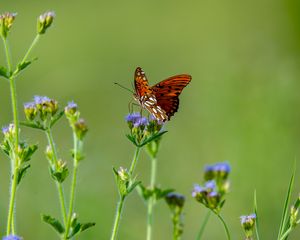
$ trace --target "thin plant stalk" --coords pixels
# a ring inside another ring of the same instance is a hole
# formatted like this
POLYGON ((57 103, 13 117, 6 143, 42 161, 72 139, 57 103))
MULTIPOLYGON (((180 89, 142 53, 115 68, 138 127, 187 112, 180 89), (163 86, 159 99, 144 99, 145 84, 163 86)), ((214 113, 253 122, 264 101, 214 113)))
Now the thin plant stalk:
MULTIPOLYGON (((65 198, 62 184, 60 182, 56 181, 56 186, 58 191, 60 204, 61 206, 61 213, 63 218, 64 226, 66 226, 67 222, 67 216, 65 202, 65 198)), ((53 158, 56 163, 58 161, 58 157, 56 148, 52 134, 51 129, 47 129, 45 133, 48 140, 48 144, 50 145, 51 149, 53 152, 53 158)))
POLYGON ((116 238, 120 222, 123 206, 125 201, 125 197, 123 196, 121 196, 119 201, 118 204, 115 217, 113 230, 112 233, 111 240, 117 239, 116 238))
POLYGON ((12 108, 14 123, 15 131, 14 142, 15 146, 14 151, 13 158, 11 159, 13 168, 12 167, 11 171, 13 178, 11 179, 10 190, 10 198, 9 203, 6 234, 9 235, 12 231, 13 235, 15 233, 15 229, 14 228, 15 224, 13 223, 14 219, 13 215, 15 214, 15 202, 17 187, 17 180, 19 163, 17 155, 18 151, 19 139, 19 123, 17 107, 16 89, 15 80, 11 74, 12 69, 11 62, 10 54, 7 39, 3 37, 3 41, 5 50, 7 65, 9 73, 9 78, 11 98, 12 108))
MULTIPOLYGON (((291 225, 283 234, 280 238, 280 240, 284 240, 287 239, 287 238, 290 233, 293 229, 294 229, 291 225)), ((300 224, 300 220, 299 219, 296 223, 296 225, 300 224)))
POLYGON ((204 219, 202 223, 196 239, 196 240, 200 240, 203 234, 209 219, 211 214, 211 211, 208 211, 206 214, 204 219))
POLYGON ((70 231, 72 215, 74 206, 75 196, 75 192, 77 180, 78 161, 78 154, 80 141, 77 136, 75 132, 73 134, 74 147, 73 152, 73 164, 74 162, 73 168, 73 172, 72 181, 70 198, 69 207, 68 216, 65 234, 64 239, 68 239, 68 236, 70 231))
POLYGON ((24 63, 27 59, 34 47, 38 42, 40 38, 40 34, 37 34, 33 41, 32 42, 29 48, 25 54, 21 62, 22 63, 24 63))
MULTIPOLYGON (((152 196, 151 196, 148 201, 147 206, 147 235, 146 239, 149 240, 151 240, 152 236, 153 217, 153 209, 155 201, 154 197, 152 196)), ((157 163, 157 159, 154 157, 152 157, 151 160, 151 167, 150 184, 150 188, 152 191, 155 187, 156 177, 157 163)))
POLYGON ((216 213, 213 211, 218 218, 219 218, 223 225, 226 233, 227 239, 227 240, 231 240, 230 232, 229 231, 228 227, 226 223, 220 214, 216 213))
MULTIPOLYGON (((126 196, 120 196, 120 197, 117 208, 115 217, 114 222, 112 233, 110 240, 114 240, 116 239, 120 223, 120 221, 123 209, 126 196)), ((137 147, 134 154, 130 167, 129 172, 130 175, 132 176, 138 160, 140 151, 142 149, 139 147, 137 147)))

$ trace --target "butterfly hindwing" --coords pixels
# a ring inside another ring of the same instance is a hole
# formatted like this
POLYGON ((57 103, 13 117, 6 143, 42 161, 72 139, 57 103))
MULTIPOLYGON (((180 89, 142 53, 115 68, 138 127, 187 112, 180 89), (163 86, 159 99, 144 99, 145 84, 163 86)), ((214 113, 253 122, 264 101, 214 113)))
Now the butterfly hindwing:
POLYGON ((160 82, 152 87, 151 88, 152 91, 155 96, 157 101, 157 105, 161 107, 166 113, 168 117, 168 120, 170 120, 170 117, 174 115, 177 111, 179 106, 179 100, 178 96, 179 96, 183 89, 183 88, 187 86, 191 80, 191 76, 186 74, 183 74, 174 76, 160 82))

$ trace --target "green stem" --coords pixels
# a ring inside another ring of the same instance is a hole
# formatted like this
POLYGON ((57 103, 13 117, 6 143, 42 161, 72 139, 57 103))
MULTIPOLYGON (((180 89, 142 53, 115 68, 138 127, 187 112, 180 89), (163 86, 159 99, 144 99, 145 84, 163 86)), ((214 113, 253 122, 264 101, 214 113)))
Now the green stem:
POLYGON ((117 236, 118 228, 119 228, 120 220, 123 208, 123 205, 125 200, 125 196, 120 197, 120 200, 119 200, 114 222, 112 234, 110 240, 115 240, 117 236))
POLYGON ((197 236, 196 240, 200 240, 204 232, 204 230, 207 224, 211 214, 211 211, 208 211, 206 214, 206 215, 202 223, 201 227, 197 236))
POLYGON ((21 62, 22 63, 24 63, 27 59, 29 55, 33 49, 35 45, 36 45, 40 38, 40 34, 37 34, 33 41, 32 42, 29 48, 25 54, 21 62))
MULTIPOLYGON (((66 207, 65 204, 65 200, 63 188, 61 183, 57 181, 56 182, 56 186, 58 191, 60 204, 61 206, 61 213, 63 218, 64 224, 65 227, 67 223, 66 207)), ((51 129, 48 128, 45 133, 46 133, 47 139, 52 151, 53 151, 53 158, 54 162, 51 164, 57 164, 58 158, 56 147, 54 141, 52 134, 51 129)))
POLYGON ((129 174, 132 175, 136 166, 139 155, 141 148, 139 147, 137 147, 135 151, 133 159, 130 166, 129 174))
POLYGON ((220 214, 214 212, 216 215, 221 221, 224 227, 227 237, 228 240, 230 240, 231 239, 228 227, 227 226, 227 225, 224 220, 220 214))
POLYGON ((7 65, 9 73, 10 76, 12 68, 10 54, 8 43, 6 38, 2 37, 5 50, 7 65))
MULTIPOLYGON (((287 232, 284 232, 282 236, 281 235, 280 240, 285 240, 293 229, 295 228, 291 226, 285 231, 287 232)), ((300 222, 300 221, 299 219, 296 223, 297 226, 300 222)))
MULTIPOLYGON (((148 201, 147 206, 147 240, 151 240, 152 236, 153 217, 153 208, 155 201, 154 196, 151 196, 148 201)), ((156 175, 157 163, 157 159, 154 157, 152 157, 151 160, 151 165, 150 184, 150 189, 153 190, 154 190, 155 186, 156 175)))
POLYGON ((73 156, 73 160, 74 164, 73 169, 73 174, 72 181, 70 198, 69 207, 68 216, 65 234, 64 239, 68 239, 69 231, 70 233, 71 222, 73 211, 74 202, 75 198, 75 191, 77 179, 78 161, 78 148, 79 140, 77 137, 76 133, 74 131, 73 136, 74 143, 73 156))
MULTIPOLYGON (((127 195, 123 195, 125 196, 120 196, 120 200, 119 200, 117 208, 115 217, 114 222, 111 238, 109 239, 114 240, 115 240, 117 236, 118 228, 119 228, 120 220, 124 205, 124 202, 127 195)), ((138 147, 136 149, 131 163, 129 172, 130 176, 132 176, 138 160, 139 154, 141 149, 142 148, 138 147)))
POLYGON ((10 193, 10 199, 9 203, 6 234, 8 235, 12 232, 13 234, 15 231, 15 226, 14 222, 15 206, 17 186, 18 173, 19 165, 18 153, 19 139, 19 123, 17 106, 16 89, 15 80, 11 75, 10 77, 11 71, 11 62, 8 44, 7 40, 3 38, 3 41, 5 49, 7 63, 9 74, 9 78, 11 98, 12 109, 14 122, 15 131, 14 142, 13 156, 11 159, 13 168, 11 170, 12 175, 10 193))

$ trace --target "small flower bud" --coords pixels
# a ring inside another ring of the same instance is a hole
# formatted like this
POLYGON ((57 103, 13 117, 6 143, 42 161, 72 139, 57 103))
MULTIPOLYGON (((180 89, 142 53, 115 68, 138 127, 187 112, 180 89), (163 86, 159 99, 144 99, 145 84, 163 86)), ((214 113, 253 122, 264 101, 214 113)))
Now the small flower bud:
POLYGON ((290 216, 290 222, 291 226, 295 227, 297 225, 298 209, 293 206, 291 207, 290 216))
POLYGON ((81 141, 87 132, 88 130, 88 129, 84 119, 79 119, 74 125, 75 132, 77 136, 81 141))
POLYGON ((173 209, 177 207, 181 209, 182 209, 185 201, 185 199, 184 195, 183 195, 176 193, 169 193, 165 198, 166 201, 170 208, 173 209))
POLYGON ((7 36, 10 29, 11 28, 17 14, 15 13, 7 13, 9 12, 0 15, 0 35, 5 39, 7 36))
POLYGON ((69 102, 67 106, 65 108, 65 113, 67 117, 73 117, 77 112, 78 108, 77 104, 73 101, 72 101, 70 102, 69 102))
POLYGON ((24 106, 24 110, 25 116, 28 121, 33 121, 35 118, 37 114, 37 108, 35 103, 33 102, 28 102, 30 103, 25 103, 24 106))
POLYGON ((52 178, 57 181, 61 183, 65 180, 68 175, 68 170, 66 162, 60 159, 52 166, 51 166, 50 170, 52 178))
POLYGON ((128 171, 126 168, 120 167, 118 171, 118 175, 122 181, 128 181, 130 178, 128 171))
POLYGON ((53 151, 50 145, 49 144, 46 148, 45 152, 46 156, 50 162, 51 160, 52 162, 53 156, 53 151))
POLYGON ((45 13, 39 16, 37 24, 37 30, 38 34, 44 34, 46 31, 51 25, 54 19, 55 15, 56 14, 52 11, 48 11, 50 12, 45 12, 45 13))
POLYGON ((242 216, 240 217, 241 223, 242 226, 245 232, 246 237, 248 238, 252 237, 254 228, 255 226, 256 214, 252 214, 247 216, 242 216))
POLYGON ((5 138, 10 139, 12 139, 14 137, 15 133, 16 133, 14 124, 9 124, 9 125, 2 128, 2 133, 3 133, 5 138))

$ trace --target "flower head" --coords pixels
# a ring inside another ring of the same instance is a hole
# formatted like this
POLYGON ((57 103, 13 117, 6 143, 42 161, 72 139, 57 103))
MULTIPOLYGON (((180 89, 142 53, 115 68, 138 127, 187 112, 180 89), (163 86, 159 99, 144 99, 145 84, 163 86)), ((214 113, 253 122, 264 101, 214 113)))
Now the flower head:
POLYGON ((78 108, 77 104, 73 101, 70 101, 66 107, 65 108, 65 113, 68 115, 72 115, 72 116, 77 112, 78 108))
POLYGON ((54 19, 55 15, 56 14, 52 11, 49 11, 39 16, 37 24, 37 28, 38 34, 44 34, 46 31, 51 25, 54 19))
POLYGON ((231 169, 229 164, 225 162, 221 163, 218 163, 211 165, 206 166, 204 170, 205 176, 203 177, 207 180, 211 180, 216 178, 225 180, 228 176, 229 172, 230 174, 231 169))
POLYGON ((6 138, 12 138, 14 136, 15 132, 15 125, 12 123, 7 126, 2 127, 2 132, 6 138))
POLYGON ((165 199, 167 203, 170 207, 171 209, 174 208, 179 207, 177 208, 182 208, 184 204, 185 200, 185 196, 181 194, 172 192, 172 193, 167 194, 165 198, 165 199))
POLYGON ((8 13, 1 14, 0 17, 0 35, 5 39, 7 36, 10 29, 11 28, 17 14, 16 13, 12 13, 6 12, 8 13))
POLYGON ((74 126, 75 132, 77 136, 81 141, 83 138, 86 134, 88 130, 87 124, 86 124, 85 120, 81 118, 82 119, 80 119, 76 122, 75 122, 74 126))
POLYGON ((36 118, 37 112, 37 108, 35 103, 33 102, 29 102, 24 104, 24 109, 25 117, 30 121, 34 120, 35 116, 36 118))
POLYGON ((256 216, 257 215, 253 213, 253 214, 241 216, 240 218, 241 224, 245 232, 246 237, 249 238, 252 236, 254 227, 255 227, 256 216))

